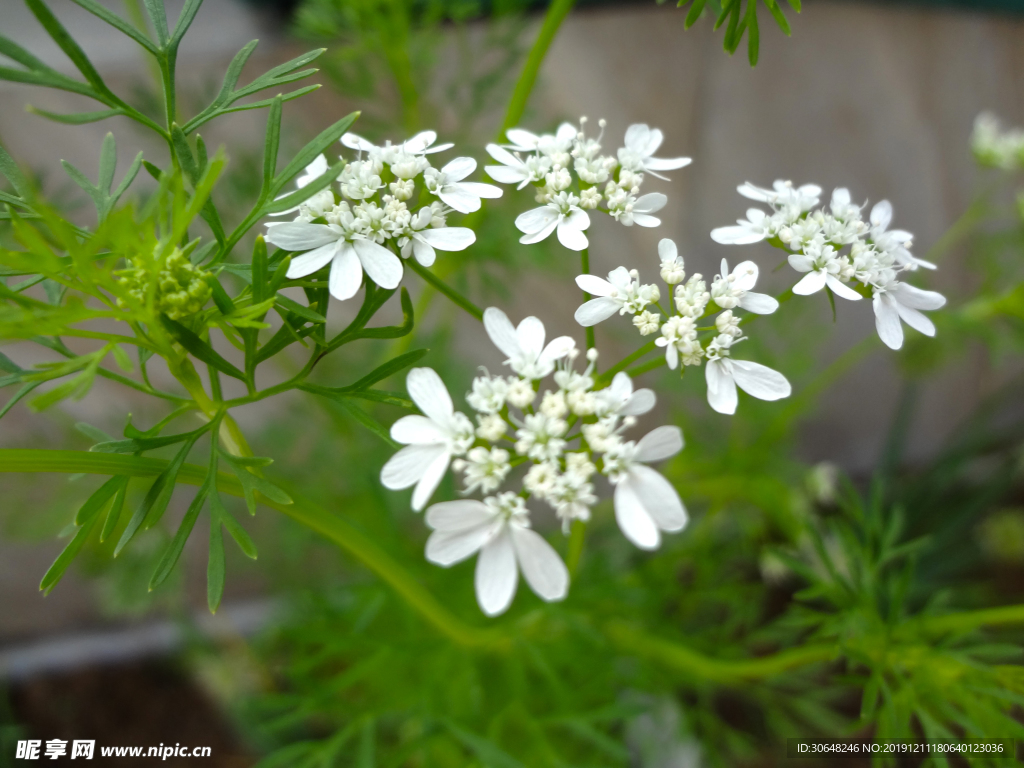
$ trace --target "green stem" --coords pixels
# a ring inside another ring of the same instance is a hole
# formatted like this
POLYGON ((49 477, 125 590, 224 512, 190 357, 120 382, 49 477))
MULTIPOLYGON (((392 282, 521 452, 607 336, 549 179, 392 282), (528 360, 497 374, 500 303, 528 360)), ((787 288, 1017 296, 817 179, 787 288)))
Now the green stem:
MULTIPOLYGON (((580 252, 582 274, 590 274, 589 263, 589 250, 586 248, 580 252)), ((595 334, 593 326, 589 326, 585 328, 586 342, 586 346, 588 350, 594 348, 595 344, 595 334)), ((592 298, 590 294, 585 291, 583 293, 583 302, 585 303, 592 298)))
POLYGON ((521 119, 547 52, 563 21, 575 4, 575 0, 553 0, 547 11, 542 27, 530 51, 513 91, 500 132, 499 140, 504 138, 505 131, 517 125, 521 119))
MULTIPOLYGON (((493 630, 477 628, 467 624, 447 610, 421 583, 367 536, 343 519, 310 501, 291 493, 294 503, 287 506, 262 497, 262 503, 315 531, 345 550, 376 574, 404 598, 413 609, 443 634, 461 646, 501 649, 508 646, 510 639, 493 630)), ((141 476, 158 475, 169 464, 166 460, 76 451, 2 449, 0 453, 0 473, 15 472, 46 472, 141 476)), ((178 474, 176 481, 200 487, 206 480, 207 468, 185 463, 178 474)), ((241 484, 232 473, 218 473, 217 486, 220 491, 238 497, 244 496, 241 484)))
POLYGON ((655 340, 651 340, 636 351, 621 360, 602 374, 596 381, 596 386, 600 387, 610 382, 614 375, 625 369, 630 365, 656 349, 655 340))
POLYGON ((570 577, 574 577, 578 568, 584 548, 586 528, 586 524, 580 520, 574 520, 572 524, 568 548, 566 563, 570 577))
POLYGON ((660 356, 657 358, 647 362, 627 371, 627 372, 631 378, 635 378, 645 373, 663 366, 666 365, 666 360, 664 356, 660 356))
POLYGON ((455 304, 478 320, 482 321, 483 311, 459 293, 431 273, 429 269, 425 268, 413 258, 407 260, 406 264, 433 288, 444 295, 455 304))
POLYGON ((928 634, 941 634, 953 632, 965 633, 983 626, 995 626, 1009 624, 1015 624, 1024 622, 1024 605, 1012 605, 1002 607, 955 613, 942 616, 920 619, 917 625, 921 632, 928 634))

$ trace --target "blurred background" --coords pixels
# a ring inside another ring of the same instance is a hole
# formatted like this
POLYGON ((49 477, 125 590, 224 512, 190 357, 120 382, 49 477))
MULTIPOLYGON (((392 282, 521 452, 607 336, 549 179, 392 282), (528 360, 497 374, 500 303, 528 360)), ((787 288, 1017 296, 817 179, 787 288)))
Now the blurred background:
MULTIPOLYGON (((650 2, 590 2, 574 10, 551 47, 523 126, 550 130, 563 120, 607 118, 606 145, 616 146, 628 124, 643 121, 666 132, 662 156, 690 155, 694 164, 654 187, 670 197, 660 229, 623 228, 602 219, 593 228, 592 271, 603 273, 623 263, 656 268, 656 246, 662 236, 676 240, 691 272, 715 275, 720 259, 759 258, 768 246, 728 247, 713 244, 707 233, 744 215, 746 202, 734 189, 745 180, 767 187, 776 178, 850 188, 854 200, 891 200, 895 226, 915 233, 915 253, 942 264, 927 284, 958 303, 1002 285, 1009 234, 964 216, 983 192, 1002 205, 1012 201, 972 159, 969 136, 977 113, 992 110, 1009 125, 1024 125, 1024 1, 913 3, 815 0, 790 17, 792 38, 763 21, 759 66, 725 55, 708 17, 685 31, 683 10, 650 2)), ((117 561, 87 555, 50 596, 41 597, 37 582, 63 545, 55 539, 82 493, 75 480, 5 475, 0 482, 0 670, 9 686, 0 715, 7 743, 19 733, 46 739, 70 731, 116 743, 186 742, 213 746, 213 765, 249 765, 295 737, 283 726, 273 731, 251 703, 282 691, 274 648, 299 646, 279 617, 344 615, 370 578, 290 524, 261 513, 252 524, 261 559, 231 564, 224 605, 215 618, 205 614, 205 554, 190 544, 174 582, 149 595, 144 575, 165 541, 158 533, 117 561)), ((962 430, 981 419, 1012 465, 1024 407, 1020 343, 947 324, 931 347, 916 343, 899 357, 868 341, 875 333, 870 307, 841 303, 835 325, 825 300, 805 303, 758 341, 768 349, 799 349, 789 377, 814 391, 799 411, 776 412, 753 402, 738 426, 701 408, 702 384, 692 377, 662 409, 685 425, 693 461, 678 477, 695 477, 700 460, 738 467, 737 447, 770 438, 758 451, 784 453, 783 478, 806 497, 809 482, 840 472, 865 482, 898 444, 898 472, 918 478, 958 477, 971 484, 969 519, 948 534, 967 543, 981 592, 1019 583, 1024 544, 1019 475, 994 481, 991 455, 962 457, 962 430), (950 445, 960 446, 961 464, 949 465, 950 445), (984 536, 1006 545, 996 556, 984 536)), ((188 111, 209 100, 234 53, 252 38, 261 40, 248 71, 262 71, 319 44, 329 49, 318 62, 320 91, 285 106, 286 143, 295 147, 352 109, 362 109, 358 133, 396 140, 428 127, 478 159, 493 136, 543 9, 523 0, 263 0, 207 0, 182 48, 180 75, 188 111)), ((277 455, 280 472, 375 527, 372 509, 393 509, 370 478, 352 476, 353 456, 388 454, 342 415, 296 399, 249 406, 240 419, 263 455, 277 455), (311 426, 295 435, 296 418, 311 426)), ((577 267, 564 249, 519 247, 510 219, 530 200, 507 192, 479 243, 451 267, 479 302, 500 303, 513 319, 535 313, 551 329, 572 333, 575 301, 565 302, 563 289, 577 267)), ((72 129, 22 111, 25 104, 62 113, 80 109, 77 98, 0 83, 0 137, 60 206, 73 212, 85 199, 59 169, 64 158, 92 177, 102 136, 113 130, 125 165, 140 149, 159 158, 162 149, 118 119, 72 129)), ((0 425, 0 447, 87 447, 74 425, 83 421, 116 434, 125 410, 123 395, 97 386, 87 398, 45 418, 16 407, 0 425)), ((49 2, 115 90, 143 104, 157 96, 139 49, 68 0, 49 2)), ((425 324, 419 333, 436 367, 446 366, 468 381, 474 365, 501 363, 478 327, 458 322, 448 307, 418 295, 425 324)), ((243 111, 205 138, 209 145, 232 142, 231 167, 218 195, 241 208, 256 187, 265 115, 243 111)), ((59 70, 72 69, 21 2, 0 0, 0 29, 59 70)), ((636 765, 700 766, 699 747, 676 741, 655 758, 632 753, 636 765)), ((617 359, 628 338, 602 326, 597 335, 607 359, 617 359)), ((767 287, 777 294, 791 278, 762 263, 767 287)), ((634 729, 664 731, 652 709, 634 729)))

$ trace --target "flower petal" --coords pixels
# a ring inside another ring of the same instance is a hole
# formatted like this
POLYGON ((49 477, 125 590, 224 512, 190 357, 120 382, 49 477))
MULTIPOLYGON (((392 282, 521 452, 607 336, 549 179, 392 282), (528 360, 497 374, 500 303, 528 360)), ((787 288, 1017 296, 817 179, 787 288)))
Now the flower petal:
POLYGON ((735 413, 738 401, 736 386, 731 372, 727 370, 721 361, 715 360, 707 363, 705 371, 706 377, 708 402, 712 409, 720 413, 730 415, 735 413))
POLYGON ((452 531, 435 530, 428 539, 425 550, 426 560, 446 568, 466 559, 482 548, 487 542, 492 534, 492 526, 489 522, 469 529, 452 531))
POLYGON ((653 409, 656 403, 656 394, 650 389, 644 388, 636 391, 629 397, 624 405, 620 408, 619 413, 624 416, 635 416, 642 415, 653 409))
POLYGON ((810 295, 819 291, 826 285, 828 274, 823 270, 816 270, 808 272, 792 289, 793 293, 799 295, 810 295))
POLYGON ((576 277, 575 282, 582 290, 596 297, 606 297, 611 295, 616 289, 614 285, 608 281, 595 275, 589 274, 584 274, 576 277))
POLYGON ((935 336, 936 330, 932 321, 918 310, 901 304, 897 298, 896 305, 897 311, 901 319, 911 327, 927 336, 935 336))
POLYGON ((544 347, 546 333, 543 323, 536 316, 528 316, 522 320, 516 328, 516 336, 519 348, 523 355, 532 360, 538 359, 544 347))
POLYGON ((414 258, 423 266, 428 267, 433 265, 436 259, 436 253, 434 249, 419 236, 419 233, 415 233, 412 237, 412 249, 414 258))
POLYGON ((505 131, 505 135, 509 143, 528 151, 536 149, 538 142, 538 136, 530 131, 519 128, 512 128, 505 131))
POLYGON ((399 450, 384 466, 381 471, 381 484, 390 490, 400 490, 413 486, 419 481, 430 466, 441 456, 447 455, 447 448, 443 445, 410 445, 399 450))
POLYGON ((412 509, 418 512, 424 508, 437 488, 449 466, 451 457, 449 452, 446 448, 432 463, 428 465, 414 490, 412 498, 412 509))
POLYGON ((407 376, 406 381, 407 390, 411 398, 424 415, 439 425, 447 426, 450 422, 454 412, 453 403, 446 387, 438 374, 431 368, 412 368, 407 376))
POLYGON ((524 234, 519 241, 522 244, 531 244, 539 242, 547 238, 556 228, 559 222, 557 217, 544 228, 534 233, 524 234))
POLYGON ((632 220, 635 225, 647 228, 653 228, 661 225, 661 219, 657 217, 641 213, 633 213, 632 220))
POLYGON ((757 243, 765 239, 766 233, 762 230, 756 230, 748 226, 738 225, 740 226, 730 226, 720 227, 712 230, 710 234, 713 241, 722 244, 736 244, 736 245, 757 243))
POLYGON ((481 206, 481 202, 479 197, 471 193, 460 184, 454 184, 445 186, 438 190, 438 196, 442 201, 453 209, 462 213, 470 213, 479 210, 481 206))
POLYGON ((619 311, 620 305, 613 299, 605 297, 599 297, 586 302, 579 307, 574 314, 574 318, 582 327, 591 327, 611 317, 619 311))
POLYGON ((427 229, 416 233, 420 238, 434 248, 444 251, 461 251, 473 244, 477 238, 472 229, 461 227, 444 227, 435 229, 427 229))
POLYGON ((814 264, 814 260, 810 257, 803 253, 797 253, 788 255, 788 262, 793 269, 799 272, 809 272, 815 269, 814 264))
POLYGON ((668 238, 664 238, 659 241, 658 248, 658 253, 660 261, 671 260, 678 258, 678 250, 674 241, 668 238))
POLYGON ((531 234, 541 231, 558 222, 560 215, 557 210, 549 206, 545 205, 538 208, 532 209, 521 214, 515 219, 515 225, 522 233, 531 234))
POLYGON ((873 299, 873 307, 875 314, 876 329, 881 340, 890 348, 896 350, 901 348, 903 341, 903 333, 895 299, 888 292, 876 294, 873 299))
POLYGON ((937 292, 924 290, 905 283, 900 283, 892 290, 897 296, 897 301, 904 306, 915 309, 928 310, 938 309, 946 304, 946 298, 937 292))
POLYGON ((670 482, 659 473, 647 466, 638 465, 631 468, 627 482, 659 529, 668 532, 675 532, 683 529, 688 521, 688 514, 677 492, 670 482))
POLYGON ((566 336, 554 338, 544 349, 537 360, 542 369, 547 369, 549 366, 553 368, 555 362, 569 354, 575 347, 575 341, 572 337, 566 336))
POLYGON ((634 204, 632 209, 634 214, 652 214, 664 208, 667 203, 667 196, 661 193, 648 193, 638 198, 634 204))
POLYGON ((665 171, 674 170, 685 167, 692 163, 692 158, 687 157, 669 158, 657 158, 651 157, 646 160, 644 164, 646 169, 654 171, 665 171))
POLYGON ((656 549, 660 543, 660 534, 656 525, 638 496, 631 482, 632 477, 628 476, 617 484, 614 493, 614 503, 616 519, 620 529, 627 539, 641 549, 652 550, 656 549))
POLYGON ((521 166, 486 166, 484 170, 492 179, 500 183, 507 184, 517 184, 527 179, 529 175, 525 168, 521 166))
POLYGON ((403 274, 403 267, 400 259, 390 250, 378 244, 368 240, 354 240, 353 245, 365 272, 377 285, 388 290, 396 288, 401 281, 403 274))
POLYGON ((755 362, 732 359, 731 364, 733 378, 737 386, 748 394, 761 400, 772 401, 787 397, 791 394, 791 386, 785 376, 777 371, 755 362))
POLYGON ((448 437, 446 432, 434 421, 424 416, 418 415, 408 415, 397 420, 391 427, 390 434, 394 441, 404 444, 430 444, 445 443, 448 437))
POLYGON ((684 446, 684 441, 681 429, 677 426, 665 425, 653 430, 638 441, 636 451, 635 460, 639 462, 652 462, 664 460, 673 456, 682 450, 684 446))
POLYGON ((458 157, 446 164, 441 170, 449 184, 461 181, 474 172, 477 166, 476 160, 470 157, 458 157))
POLYGON ((437 136, 436 132, 428 130, 418 133, 406 141, 402 145, 404 150, 411 154, 418 154, 422 153, 436 141, 437 136))
POLYGON ((752 313, 765 315, 773 313, 778 309, 779 305, 778 301, 774 298, 765 294, 749 292, 742 297, 739 302, 740 307, 752 313))
POLYGON ((475 588, 478 602, 485 615, 496 616, 507 610, 515 594, 518 578, 515 552, 510 535, 507 529, 482 548, 478 559, 475 574, 475 588))
POLYGON ((493 199, 502 197, 503 192, 500 188, 490 184, 475 182, 462 182, 459 186, 476 196, 482 198, 489 198, 493 199))
POLYGON ((495 516, 482 501, 468 499, 441 502, 433 505, 426 512, 425 521, 428 526, 435 530, 451 532, 467 530, 495 520, 495 516))
POLYGON ((571 250, 577 251, 581 251, 587 248, 589 244, 587 236, 579 229, 569 223, 568 219, 562 219, 557 226, 557 238, 562 245, 571 250))
POLYGON ((887 200, 882 200, 873 207, 870 216, 870 221, 873 226, 883 231, 888 227, 892 217, 892 208, 891 203, 887 200))
POLYGON ((341 242, 337 255, 333 258, 329 279, 329 293, 339 300, 346 300, 352 297, 358 291, 362 284, 363 270, 359 259, 351 244, 347 242, 341 242))
POLYGON ((520 353, 519 343, 514 326, 503 311, 495 307, 489 307, 484 311, 483 318, 485 329, 491 340, 508 358, 516 358, 520 353))
POLYGON ((826 283, 835 295, 848 300, 861 300, 863 297, 847 285, 834 276, 826 273, 826 283))
MULTIPOLYGON (((737 265, 731 273, 734 278, 733 287, 736 289, 748 292, 752 290, 756 284, 759 274, 759 269, 756 263, 748 260, 737 265)), ((726 274, 724 270, 727 268, 723 259, 723 276, 726 274)))
POLYGON ((285 276, 290 279, 303 277, 318 271, 331 261, 337 253, 343 241, 336 241, 293 257, 285 276))
POLYGON ((560 600, 566 596, 569 584, 569 576, 568 569, 552 546, 542 537, 531 529, 512 526, 510 530, 512 540, 519 566, 527 583, 538 596, 549 602, 560 600))
POLYGON ((287 222, 278 224, 268 230, 265 239, 271 244, 288 251, 304 251, 313 249, 341 239, 340 234, 326 225, 302 222, 287 222))

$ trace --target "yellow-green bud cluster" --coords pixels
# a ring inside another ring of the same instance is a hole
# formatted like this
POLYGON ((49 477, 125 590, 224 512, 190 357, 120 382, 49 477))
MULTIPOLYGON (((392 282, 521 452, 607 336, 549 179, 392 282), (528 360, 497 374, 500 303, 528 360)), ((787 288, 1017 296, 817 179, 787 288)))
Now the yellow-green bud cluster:
MULTIPOLYGON (((211 297, 212 291, 207 281, 210 273, 192 264, 180 250, 175 248, 160 265, 156 286, 155 309, 175 321, 199 313, 211 297)), ((149 266, 133 260, 133 267, 120 272, 122 282, 131 296, 141 303, 145 303, 152 282, 152 272, 149 266)), ((124 304, 119 300, 119 306, 124 304)))

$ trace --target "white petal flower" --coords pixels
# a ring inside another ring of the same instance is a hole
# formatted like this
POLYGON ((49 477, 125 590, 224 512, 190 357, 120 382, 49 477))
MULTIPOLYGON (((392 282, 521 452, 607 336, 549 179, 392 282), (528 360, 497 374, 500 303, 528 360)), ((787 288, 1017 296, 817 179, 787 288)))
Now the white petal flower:
POLYGON ((514 151, 523 152, 532 152, 536 151, 546 155, 568 153, 576 139, 578 130, 575 126, 567 122, 563 122, 554 134, 546 134, 538 135, 522 128, 513 128, 506 131, 506 136, 509 142, 506 146, 514 151))
POLYGON ((586 249, 589 243, 584 231, 591 225, 588 213, 579 207, 580 199, 573 194, 561 192, 552 196, 545 206, 525 212, 516 218, 515 225, 524 234, 520 239, 520 243, 530 244, 542 241, 555 231, 560 242, 569 249, 579 251, 586 249))
POLYGON ((422 131, 403 143, 393 145, 388 140, 384 146, 377 146, 354 133, 345 133, 340 140, 343 145, 352 149, 382 156, 387 163, 397 153, 402 152, 415 155, 429 154, 444 151, 453 147, 451 143, 433 146, 437 138, 436 131, 422 131))
POLYGON ((623 168, 634 173, 649 172, 656 177, 668 180, 657 172, 674 170, 687 166, 692 162, 691 158, 683 157, 665 159, 652 157, 663 141, 663 133, 658 129, 651 129, 647 124, 633 124, 627 128, 624 141, 625 146, 618 150, 618 158, 623 168))
POLYGON ((407 388, 410 396, 423 414, 406 416, 395 422, 391 429, 391 438, 406 446, 397 452, 384 466, 381 473, 381 484, 392 490, 400 490, 415 485, 411 507, 416 511, 422 510, 439 484, 452 458, 463 455, 473 444, 475 438, 473 425, 465 415, 455 411, 448 391, 437 373, 429 368, 414 368, 407 375, 407 388))
POLYGON ((682 282, 685 278, 685 268, 684 259, 678 254, 678 250, 674 241, 668 238, 664 238, 659 241, 658 250, 660 265, 660 277, 669 285, 675 285, 682 282))
POLYGON ((893 215, 891 203, 887 200, 882 200, 873 207, 870 216, 871 228, 869 234, 876 248, 882 251, 892 253, 896 261, 910 269, 916 269, 920 267, 931 269, 937 268, 934 263, 916 257, 909 251, 914 235, 904 230, 887 230, 893 215))
POLYGON ((432 266, 436 258, 435 249, 450 252, 461 251, 473 244, 477 238, 472 229, 464 227, 452 227, 442 226, 438 228, 432 227, 434 220, 434 212, 431 207, 426 206, 419 210, 400 240, 402 257, 407 258, 412 254, 420 264, 426 267, 432 266))
POLYGON ((485 615, 496 616, 506 611, 515 595, 520 570, 532 590, 546 602, 559 601, 566 596, 569 584, 568 570, 554 549, 538 534, 529 527, 528 511, 523 500, 512 493, 507 492, 481 501, 467 500, 444 502, 431 506, 426 515, 426 522, 433 530, 426 547, 426 558, 432 562, 446 567, 462 561, 479 552, 475 577, 475 586, 478 602, 485 615))
POLYGON ((445 204, 462 213, 469 213, 479 210, 481 206, 481 198, 499 198, 502 193, 501 189, 489 184, 462 181, 476 170, 477 163, 473 158, 459 157, 450 162, 440 170, 427 169, 424 174, 424 182, 428 191, 438 196, 445 204))
POLYGON ((636 225, 649 228, 660 226, 661 220, 652 214, 664 208, 667 203, 667 197, 661 193, 649 193, 635 199, 630 197, 622 212, 610 208, 610 212, 617 221, 625 226, 636 225))
POLYGON ((793 293, 799 295, 808 295, 818 292, 827 286, 835 295, 848 300, 859 300, 863 297, 843 282, 839 277, 852 276, 852 269, 847 256, 840 257, 831 245, 825 245, 822 240, 805 247, 804 253, 791 254, 788 258, 789 265, 797 271, 808 273, 792 287, 793 293))
POLYGON ((505 313, 497 308, 491 307, 485 310, 483 318, 485 328, 492 341, 507 357, 506 364, 510 365, 512 370, 527 379, 541 379, 554 371, 556 362, 570 353, 576 347, 572 337, 564 336, 556 338, 545 346, 545 331, 543 323, 537 318, 532 316, 526 318, 515 328, 505 313))
POLYGON ((618 416, 640 416, 652 410, 656 403, 656 395, 651 389, 643 388, 634 391, 631 378, 624 372, 618 372, 608 387, 595 393, 596 406, 593 413, 601 419, 611 415, 618 416))
POLYGON ((873 308, 876 318, 876 328, 880 337, 886 345, 893 349, 900 349, 904 340, 901 320, 913 328, 928 336, 935 336, 935 325, 918 310, 935 310, 945 305, 946 299, 939 293, 920 289, 905 283, 894 281, 885 288, 874 288, 873 308))
POLYGON ((643 464, 670 458, 684 448, 682 431, 676 426, 664 426, 654 429, 638 442, 620 442, 609 449, 604 458, 604 471, 615 485, 614 502, 616 519, 624 535, 639 548, 651 550, 656 549, 661 541, 660 531, 675 532, 683 529, 688 521, 686 509, 672 485, 661 474, 643 464))
MULTIPOLYGON (((304 208, 315 208, 315 215, 310 217, 311 218, 321 215, 332 207, 335 199, 330 191, 325 189, 298 205, 280 212, 267 214, 271 216, 281 216, 300 211, 304 208)), ((321 153, 318 157, 305 167, 303 174, 296 178, 296 185, 298 189, 302 189, 322 176, 328 170, 329 165, 325 155, 321 153)))
POLYGON ((526 161, 496 144, 490 144, 485 147, 489 155, 502 165, 496 166, 486 166, 485 171, 491 178, 500 183, 509 184, 517 184, 519 189, 523 189, 529 184, 542 181, 551 167, 551 161, 547 158, 530 157, 526 161))
POLYGON ((287 277, 291 279, 302 277, 316 272, 331 263, 329 286, 330 294, 341 301, 350 298, 361 288, 363 272, 379 286, 386 289, 395 289, 399 284, 403 274, 401 260, 387 248, 369 240, 357 230, 354 216, 345 210, 345 214, 327 225, 301 222, 281 223, 268 228, 267 242, 297 254, 289 265, 287 277))
POLYGON ((737 225, 715 228, 711 233, 711 239, 721 244, 751 244, 759 242, 769 237, 769 218, 761 209, 752 208, 747 211, 747 220, 737 220, 737 225))
POLYGON ((799 212, 806 212, 818 204, 822 190, 819 186, 810 183, 796 188, 791 181, 776 180, 773 185, 773 189, 761 188, 747 182, 737 188, 738 193, 749 199, 768 203, 776 207, 794 206, 799 212))
POLYGON ((711 287, 711 298, 723 309, 732 309, 738 306, 756 314, 770 314, 778 309, 778 301, 769 295, 752 292, 758 278, 759 272, 757 265, 751 261, 741 262, 730 274, 727 261, 723 259, 721 265, 721 273, 717 276, 711 287))
POLYGON ((656 285, 640 285, 637 270, 631 271, 621 266, 610 272, 607 279, 589 274, 579 275, 576 279, 577 285, 585 292, 597 297, 586 302, 576 310, 575 319, 581 326, 590 327, 610 317, 617 312, 621 315, 628 313, 635 314, 660 299, 660 293, 656 285))
POLYGON ((705 370, 709 405, 717 412, 730 415, 735 413, 738 399, 736 388, 738 387, 753 397, 771 402, 791 395, 791 387, 787 379, 780 373, 763 365, 749 361, 735 360, 728 356, 731 345, 739 340, 727 333, 715 338, 707 348, 708 360, 705 370))

